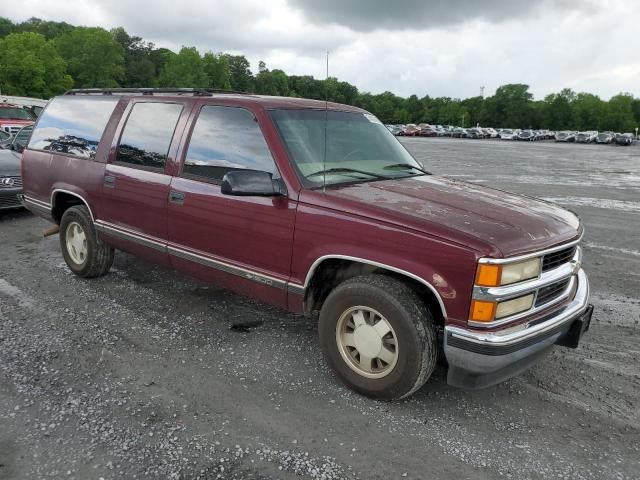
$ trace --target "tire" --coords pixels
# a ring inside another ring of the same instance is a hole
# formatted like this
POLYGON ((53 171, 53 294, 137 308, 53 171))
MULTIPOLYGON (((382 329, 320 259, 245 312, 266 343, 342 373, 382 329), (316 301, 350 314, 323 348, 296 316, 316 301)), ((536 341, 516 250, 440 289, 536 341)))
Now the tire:
POLYGON ((60 244, 64 259, 71 271, 82 278, 93 278, 103 276, 108 273, 113 263, 114 255, 114 250, 98 238, 90 214, 85 206, 72 206, 64 212, 60 224, 60 244))
POLYGON ((319 332, 321 347, 328 362, 340 379, 352 389, 369 397, 390 400, 406 397, 421 387, 430 377, 435 367, 438 356, 437 338, 432 314, 416 293, 400 281, 383 275, 368 275, 351 278, 342 283, 329 294, 320 311, 319 332), (367 372, 362 369, 363 358, 355 344, 365 353, 364 361, 370 356, 374 359, 365 363, 374 368, 367 372), (368 336, 373 331, 386 331, 390 326, 390 331, 380 339, 368 336), (367 325, 364 329, 363 317, 367 325), (356 338, 356 330, 361 332, 356 338), (383 356, 389 361, 382 361, 383 356))

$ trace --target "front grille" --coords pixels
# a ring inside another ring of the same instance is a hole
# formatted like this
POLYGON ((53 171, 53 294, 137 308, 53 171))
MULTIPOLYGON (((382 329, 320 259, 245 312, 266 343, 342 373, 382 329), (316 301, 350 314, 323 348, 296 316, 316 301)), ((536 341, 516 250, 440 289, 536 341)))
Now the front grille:
POLYGON ((6 132, 12 134, 12 135, 18 133, 24 125, 6 125, 1 128, 6 132))
POLYGON ((17 188, 22 188, 23 184, 21 176, 12 176, 10 177, 0 177, 0 189, 17 188))
POLYGON ((0 195, 0 209, 5 208, 9 208, 18 207, 22 206, 22 202, 17 195, 0 195))
POLYGON ((562 295, 565 291, 569 284, 570 280, 566 279, 557 283, 543 287, 539 289, 535 303, 535 307, 538 307, 548 303, 556 299, 562 295))
POLYGON ((551 270, 565 263, 568 263, 574 256, 576 252, 577 246, 573 246, 565 249, 554 252, 548 254, 543 257, 542 270, 544 272, 551 270))

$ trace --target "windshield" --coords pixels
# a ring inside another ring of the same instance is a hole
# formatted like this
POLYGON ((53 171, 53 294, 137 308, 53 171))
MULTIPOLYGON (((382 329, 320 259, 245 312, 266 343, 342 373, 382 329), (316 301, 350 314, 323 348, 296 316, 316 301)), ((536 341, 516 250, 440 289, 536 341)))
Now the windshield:
POLYGON ((28 120, 32 120, 32 118, 27 111, 21 108, 17 107, 7 107, 3 108, 0 108, 0 119, 9 119, 28 120))
POLYGON ((423 174, 411 167, 422 168, 417 162, 377 118, 372 115, 363 113, 316 110, 290 110, 273 110, 269 113, 276 124, 300 178, 305 186, 311 187, 323 185, 325 176, 317 173, 332 170, 326 174, 326 184, 334 184, 374 179, 382 177, 395 178, 423 174))

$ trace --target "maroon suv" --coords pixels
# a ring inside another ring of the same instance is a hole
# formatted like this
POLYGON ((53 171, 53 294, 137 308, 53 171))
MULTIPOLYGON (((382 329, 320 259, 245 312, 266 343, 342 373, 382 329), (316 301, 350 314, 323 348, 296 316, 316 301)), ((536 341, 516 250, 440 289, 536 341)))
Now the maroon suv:
POLYGON ((447 359, 449 384, 472 388, 492 385, 523 371, 557 344, 575 347, 589 325, 592 309, 588 303, 589 285, 581 266, 582 225, 576 215, 545 202, 429 174, 374 116, 358 108, 309 100, 178 90, 73 91, 52 100, 38 121, 22 160, 25 200, 28 208, 58 224, 63 257, 71 270, 84 278, 107 274, 117 248, 287 309, 309 315, 319 311, 319 338, 327 360, 341 379, 356 391, 382 398, 398 398, 411 394, 429 379, 441 351, 447 359))

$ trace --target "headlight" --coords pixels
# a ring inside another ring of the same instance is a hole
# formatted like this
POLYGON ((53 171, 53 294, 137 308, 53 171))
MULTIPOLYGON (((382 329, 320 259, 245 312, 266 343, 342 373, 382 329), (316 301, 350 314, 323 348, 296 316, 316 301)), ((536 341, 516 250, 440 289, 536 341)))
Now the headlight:
POLYGON ((476 276, 476 285, 483 286, 498 286, 507 285, 538 277, 541 272, 541 260, 539 257, 519 262, 507 264, 479 264, 476 276))

